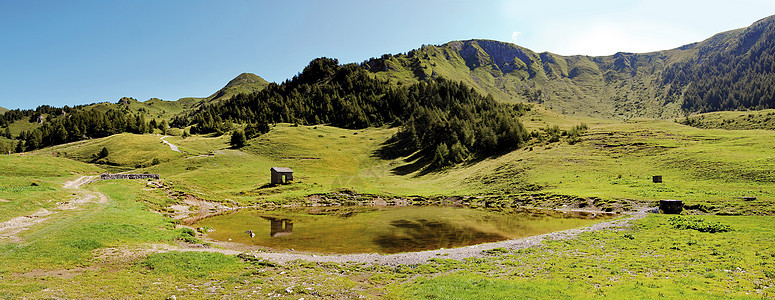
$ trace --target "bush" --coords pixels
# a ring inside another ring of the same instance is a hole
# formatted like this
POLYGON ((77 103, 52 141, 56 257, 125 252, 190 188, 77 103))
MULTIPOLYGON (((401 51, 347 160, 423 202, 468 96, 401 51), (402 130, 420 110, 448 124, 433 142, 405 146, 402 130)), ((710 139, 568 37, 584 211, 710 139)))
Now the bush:
POLYGON ((235 130, 232 134, 230 142, 230 145, 235 148, 240 148, 246 145, 246 139, 244 131, 240 130, 235 130))
POLYGON ((99 153, 98 156, 98 158, 104 158, 108 156, 109 154, 109 152, 107 148, 105 147, 103 147, 99 153))
POLYGON ((691 229, 696 230, 702 232, 714 233, 721 232, 727 232, 732 230, 730 226, 717 222, 707 221, 703 219, 695 217, 685 217, 678 216, 669 218, 669 222, 675 229, 691 229))

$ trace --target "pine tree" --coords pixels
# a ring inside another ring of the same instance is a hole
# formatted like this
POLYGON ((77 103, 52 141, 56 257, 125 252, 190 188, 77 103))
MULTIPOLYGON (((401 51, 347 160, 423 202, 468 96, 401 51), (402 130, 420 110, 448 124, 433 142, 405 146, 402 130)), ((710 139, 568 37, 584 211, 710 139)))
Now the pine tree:
POLYGON ((231 146, 235 148, 240 148, 244 146, 246 142, 245 134, 243 130, 234 130, 232 134, 230 142, 231 146))
POLYGON ((109 154, 109 152, 107 148, 105 147, 103 147, 99 153, 98 156, 98 158, 104 158, 108 156, 109 154))

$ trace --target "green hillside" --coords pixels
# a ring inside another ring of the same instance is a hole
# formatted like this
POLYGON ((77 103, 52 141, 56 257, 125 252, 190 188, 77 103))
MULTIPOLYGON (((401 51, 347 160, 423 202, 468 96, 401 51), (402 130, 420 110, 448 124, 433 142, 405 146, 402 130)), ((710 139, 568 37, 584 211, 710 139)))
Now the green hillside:
POLYGON ((582 298, 604 295, 642 295, 642 288, 680 298, 688 294, 728 296, 772 296, 772 288, 757 290, 756 285, 771 279, 772 266, 775 165, 771 158, 773 131, 701 129, 662 120, 631 120, 627 122, 570 117, 538 107, 521 116, 527 130, 539 132, 525 147, 513 151, 425 173, 415 167, 412 157, 386 158, 376 155, 399 129, 384 127, 346 129, 323 125, 275 124, 269 132, 251 140, 242 149, 231 149, 228 136, 201 135, 166 137, 183 152, 174 152, 154 134, 119 134, 46 148, 19 155, 0 155, 0 221, 23 220, 35 222, 9 239, 0 240, 0 271, 5 275, 0 290, 14 298, 119 298, 138 293, 146 298, 199 297, 204 289, 214 287, 207 297, 234 295, 243 290, 272 293, 316 295, 386 296, 401 299, 447 293, 451 299, 463 295, 534 293, 538 290, 560 297, 582 298), (236 207, 272 207, 277 204, 307 205, 314 197, 363 201, 375 199, 411 198, 424 205, 457 198, 479 209, 534 208, 538 207, 626 212, 654 206, 658 199, 683 199, 687 214, 716 214, 692 217, 733 227, 730 232, 710 233, 674 228, 670 216, 651 214, 628 227, 584 233, 570 239, 543 242, 538 246, 520 250, 497 248, 461 261, 440 255, 427 263, 387 267, 356 263, 311 263, 299 260, 283 264, 233 254, 252 251, 233 244, 207 244, 203 236, 170 217, 180 206, 207 211, 215 203, 236 207), (63 182, 104 172, 159 173, 162 180, 109 180, 85 184, 79 189, 63 188, 63 182), (295 180, 291 185, 269 185, 269 167, 292 167, 295 180), (552 125, 559 125, 558 131, 569 131, 583 121, 589 128, 574 139, 566 133, 549 140, 552 125), (105 195, 105 202, 93 200, 77 203, 83 195, 105 195), (110 152, 105 159, 94 159, 103 147, 110 152), (663 175, 663 183, 652 183, 652 175, 663 175), (665 277, 678 278, 686 285, 676 285, 665 277), (686 263, 699 255, 712 258, 686 263), (726 272, 739 267, 747 272, 726 272))
POLYGON ((704 41, 675 49, 648 53, 620 53, 610 56, 595 57, 585 56, 563 56, 550 53, 536 53, 528 49, 508 43, 486 40, 455 41, 441 45, 425 46, 399 55, 386 55, 365 62, 361 65, 381 77, 405 83, 441 76, 469 84, 482 93, 491 93, 495 98, 505 102, 529 102, 540 103, 563 114, 625 119, 640 117, 673 118, 700 111, 748 108, 757 109, 775 107, 775 94, 770 91, 774 78, 771 69, 775 47, 775 16, 757 22, 748 28, 721 33, 704 41), (743 78, 733 84, 728 84, 733 78, 743 78))
POLYGON ((4 113, 10 109, 3 108, 5 107, 0 107, 0 114, 4 113))
POLYGON ((242 73, 235 78, 229 81, 227 85, 212 95, 206 98, 206 102, 216 102, 231 98, 236 95, 242 93, 248 94, 260 91, 266 87, 270 83, 259 76, 251 73, 242 73))
POLYGON ((759 111, 744 111, 746 112, 734 111, 716 112, 700 114, 687 117, 678 121, 684 124, 699 128, 714 129, 745 130, 760 129, 775 130, 775 110, 768 109, 759 111))

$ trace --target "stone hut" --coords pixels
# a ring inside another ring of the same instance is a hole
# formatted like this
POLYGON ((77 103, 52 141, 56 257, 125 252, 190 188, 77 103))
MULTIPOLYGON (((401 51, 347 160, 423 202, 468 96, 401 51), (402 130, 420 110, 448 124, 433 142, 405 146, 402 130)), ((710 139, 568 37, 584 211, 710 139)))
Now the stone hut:
POLYGON ((271 173, 271 184, 285 184, 290 183, 293 179, 293 172, 290 168, 284 167, 273 167, 270 169, 271 173))

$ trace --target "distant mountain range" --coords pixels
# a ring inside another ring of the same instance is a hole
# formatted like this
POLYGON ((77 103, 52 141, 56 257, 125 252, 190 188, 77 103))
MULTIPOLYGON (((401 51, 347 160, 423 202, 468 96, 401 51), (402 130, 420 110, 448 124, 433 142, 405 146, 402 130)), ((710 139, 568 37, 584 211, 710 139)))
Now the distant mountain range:
POLYGON ((746 28, 720 33, 704 41, 669 50, 646 53, 619 53, 609 56, 563 56, 546 52, 538 53, 513 44, 487 40, 456 41, 436 46, 425 46, 399 55, 386 55, 366 61, 362 65, 376 75, 404 83, 410 83, 439 76, 467 83, 481 92, 490 93, 498 100, 506 102, 533 102, 542 104, 564 114, 612 118, 652 117, 659 118, 677 118, 689 113, 724 110, 775 108, 775 17, 768 17, 746 28))
MULTIPOLYGON (((400 54, 387 54, 363 62, 358 65, 377 78, 388 80, 394 85, 407 85, 441 76, 454 81, 461 81, 483 94, 491 94, 496 100, 509 103, 518 102, 539 103, 562 114, 608 118, 677 118, 700 112, 775 108, 775 15, 756 22, 749 27, 720 33, 706 40, 669 50, 646 53, 619 53, 609 56, 563 56, 547 52, 537 53, 514 44, 489 40, 454 41, 441 45, 428 45, 400 54)), ((152 100, 143 102, 123 100, 135 110, 153 111, 156 116, 170 119, 176 114, 184 113, 229 99, 241 93, 250 94, 263 90, 270 83, 253 73, 242 73, 219 90, 206 98, 183 98, 177 101, 152 100)), ((0 106, 0 113, 8 110, 0 106)))

